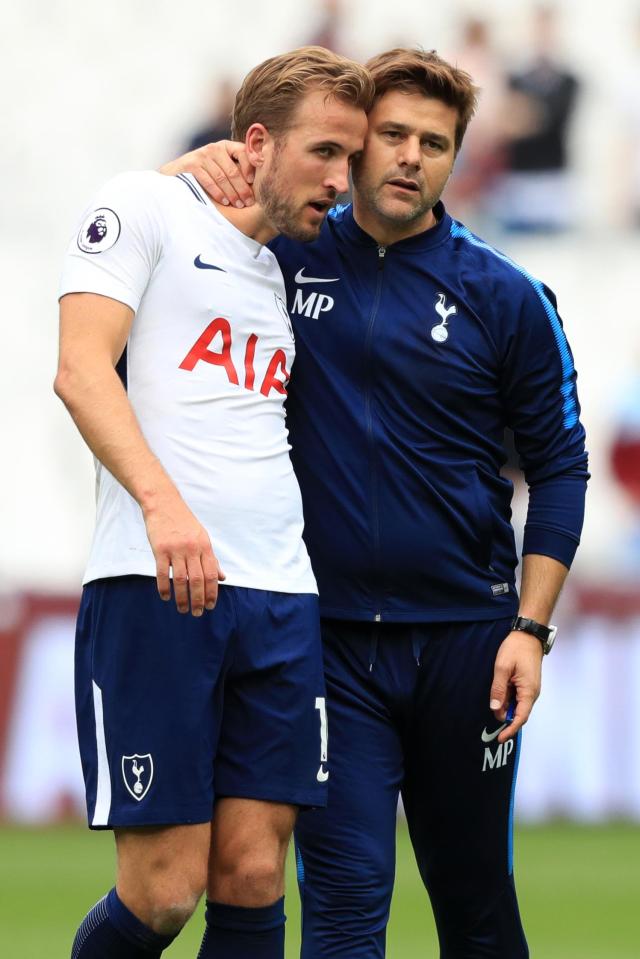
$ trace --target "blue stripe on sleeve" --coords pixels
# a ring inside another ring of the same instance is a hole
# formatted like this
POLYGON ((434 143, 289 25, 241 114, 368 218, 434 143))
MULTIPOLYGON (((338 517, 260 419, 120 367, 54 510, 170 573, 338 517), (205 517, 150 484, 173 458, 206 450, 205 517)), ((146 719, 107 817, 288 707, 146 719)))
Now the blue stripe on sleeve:
POLYGON ((465 227, 452 220, 451 236, 464 239, 474 246, 487 250, 500 259, 511 266, 518 272, 532 285, 542 304, 551 326, 560 356, 562 368, 562 383, 560 389, 563 399, 563 424, 566 429, 571 429, 578 421, 578 416, 575 389, 573 378, 575 371, 564 332, 557 314, 552 304, 544 291, 542 283, 531 275, 525 269, 505 255, 501 253, 475 236, 465 227))

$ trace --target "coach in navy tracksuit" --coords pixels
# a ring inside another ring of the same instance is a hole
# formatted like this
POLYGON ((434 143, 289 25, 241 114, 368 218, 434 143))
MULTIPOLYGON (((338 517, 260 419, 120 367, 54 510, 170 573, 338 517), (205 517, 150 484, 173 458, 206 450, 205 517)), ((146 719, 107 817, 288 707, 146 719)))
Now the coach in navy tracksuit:
POLYGON ((372 959, 383 955, 394 871, 395 811, 400 790, 421 875, 430 894, 444 959, 517 958, 529 955, 518 914, 512 871, 512 809, 521 728, 539 691, 541 658, 552 609, 579 542, 588 474, 572 358, 550 290, 450 218, 438 201, 475 102, 470 79, 430 54, 395 50, 371 61, 377 92, 364 155, 354 169, 354 205, 331 214, 317 242, 303 246, 281 237, 273 245, 285 277, 298 350, 287 408, 294 464, 302 488, 307 542, 320 590, 328 687, 330 781, 328 809, 300 815, 297 836, 303 904, 303 959, 372 959), (504 427, 512 428, 530 491, 520 603, 515 588, 516 555, 510 517, 511 483, 501 476, 504 427), (544 628, 519 623, 540 636, 510 628, 518 613, 544 628), (510 698, 517 699, 515 722, 503 729, 510 698))
POLYGON ((307 542, 320 588, 329 717, 329 806, 300 815, 297 830, 298 862, 303 900, 303 959, 376 959, 383 956, 394 872, 395 821, 398 793, 402 794, 417 861, 434 909, 443 959, 521 959, 528 955, 513 884, 512 814, 521 729, 539 692, 542 655, 554 641, 549 618, 579 541, 588 473, 572 357, 549 289, 448 216, 439 200, 476 101, 470 78, 432 54, 397 49, 370 61, 378 98, 371 113, 365 153, 354 168, 354 205, 331 214, 318 240, 306 246, 280 237, 273 244, 285 277, 298 350, 287 409, 294 463, 303 494, 307 542), (501 476, 503 428, 512 427, 530 491, 520 601, 515 588, 516 555, 510 517, 511 483, 501 476))

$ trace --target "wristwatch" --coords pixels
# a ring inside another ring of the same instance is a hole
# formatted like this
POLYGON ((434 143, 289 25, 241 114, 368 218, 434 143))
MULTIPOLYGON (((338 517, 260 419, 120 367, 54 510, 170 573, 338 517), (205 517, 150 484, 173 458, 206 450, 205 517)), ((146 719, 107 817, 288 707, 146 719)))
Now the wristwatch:
POLYGON ((547 627, 529 618, 516 616, 512 623, 512 630, 517 631, 522 631, 531 634, 540 640, 545 655, 549 653, 554 643, 557 632, 557 626, 551 624, 547 627))

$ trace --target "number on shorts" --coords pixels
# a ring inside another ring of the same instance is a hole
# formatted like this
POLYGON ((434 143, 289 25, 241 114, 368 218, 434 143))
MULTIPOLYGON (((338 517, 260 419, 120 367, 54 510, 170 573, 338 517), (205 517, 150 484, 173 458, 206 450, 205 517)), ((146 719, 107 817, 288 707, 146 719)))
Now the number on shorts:
POLYGON ((326 702, 325 697, 316 697, 315 702, 315 709, 319 710, 320 716, 320 766, 317 775, 317 781, 322 782, 327 780, 329 775, 328 771, 323 768, 323 764, 327 762, 328 750, 328 731, 326 702))

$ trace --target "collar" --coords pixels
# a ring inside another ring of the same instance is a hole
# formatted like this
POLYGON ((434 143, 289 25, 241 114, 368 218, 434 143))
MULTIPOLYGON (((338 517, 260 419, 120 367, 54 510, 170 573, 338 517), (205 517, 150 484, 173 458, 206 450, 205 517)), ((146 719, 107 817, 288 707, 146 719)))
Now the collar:
MULTIPOLYGON (((434 206, 434 213, 437 219, 437 223, 429 229, 423 232, 390 244, 387 248, 407 253, 424 251, 435 247, 443 243, 450 235, 452 220, 441 201, 434 206)), ((377 248, 381 245, 358 225, 353 214, 353 206, 350 204, 340 210, 341 216, 336 217, 336 224, 340 230, 349 240, 358 245, 377 248)))

